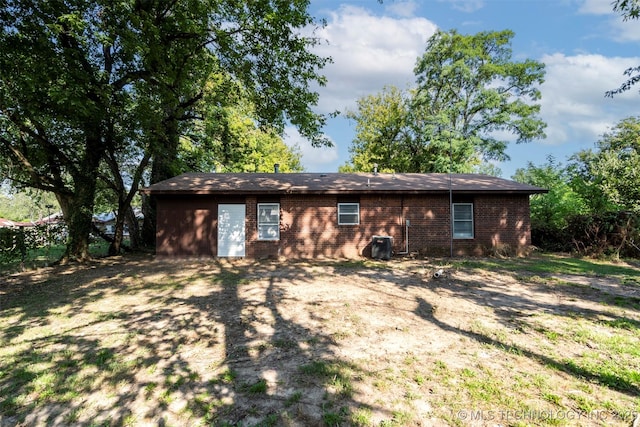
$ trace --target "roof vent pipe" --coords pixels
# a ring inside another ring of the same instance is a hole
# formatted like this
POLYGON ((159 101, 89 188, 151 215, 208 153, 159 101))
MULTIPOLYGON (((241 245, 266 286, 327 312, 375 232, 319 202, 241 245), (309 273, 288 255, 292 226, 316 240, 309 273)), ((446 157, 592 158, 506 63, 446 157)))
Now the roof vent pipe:
POLYGON ((374 163, 374 175, 377 175, 378 173, 378 164, 376 163, 374 163))
POLYGON ((277 163, 275 164, 274 165, 274 173, 277 173, 275 174, 279 173, 279 166, 281 166, 277 163))

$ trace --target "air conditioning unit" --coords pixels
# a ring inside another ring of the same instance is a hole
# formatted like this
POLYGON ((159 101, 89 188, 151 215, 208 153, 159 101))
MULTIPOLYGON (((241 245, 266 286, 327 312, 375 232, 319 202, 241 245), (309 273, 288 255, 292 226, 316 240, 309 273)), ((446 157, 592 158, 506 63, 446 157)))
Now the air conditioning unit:
POLYGON ((391 259, 392 255, 393 237, 389 236, 373 236, 372 241, 371 248, 372 258, 375 259, 387 260, 391 259))

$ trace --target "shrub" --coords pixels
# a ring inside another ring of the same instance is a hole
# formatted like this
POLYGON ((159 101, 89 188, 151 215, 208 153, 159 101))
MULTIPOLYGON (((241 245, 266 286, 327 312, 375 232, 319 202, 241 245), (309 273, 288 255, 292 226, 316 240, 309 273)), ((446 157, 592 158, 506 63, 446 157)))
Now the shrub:
POLYGON ((640 218, 637 214, 627 211, 612 211, 586 215, 577 215, 568 219, 567 231, 574 250, 583 255, 594 256, 610 255, 632 257, 640 257, 640 218))

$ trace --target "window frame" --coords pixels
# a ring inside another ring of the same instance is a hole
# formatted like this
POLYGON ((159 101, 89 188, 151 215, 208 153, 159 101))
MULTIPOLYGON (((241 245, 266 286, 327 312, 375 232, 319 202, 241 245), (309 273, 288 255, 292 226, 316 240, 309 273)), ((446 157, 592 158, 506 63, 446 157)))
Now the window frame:
POLYGON ((276 202, 265 202, 261 203, 257 203, 256 215, 257 217, 256 223, 257 233, 257 240, 262 241, 276 241, 280 240, 280 203, 276 202), (269 206, 273 207, 270 209, 277 209, 278 214, 277 217, 277 222, 265 222, 261 221, 261 214, 260 216, 261 209, 264 209, 269 206), (275 230, 277 231, 276 236, 272 237, 268 236, 264 236, 261 232, 261 227, 265 227, 267 228, 275 226, 275 230))
POLYGON ((474 210, 473 203, 467 203, 452 203, 452 235, 453 239, 473 239, 475 234, 474 217, 474 210), (456 208, 460 206, 469 206, 471 210, 470 219, 456 219, 456 208), (471 224, 471 229, 470 233, 456 233, 456 224, 458 223, 471 224))
POLYGON ((360 225, 360 202, 342 202, 337 204, 338 225, 360 225), (348 206, 356 206, 356 212, 341 212, 342 208, 348 206), (343 216, 352 216, 355 215, 355 222, 343 222, 342 219, 343 216))

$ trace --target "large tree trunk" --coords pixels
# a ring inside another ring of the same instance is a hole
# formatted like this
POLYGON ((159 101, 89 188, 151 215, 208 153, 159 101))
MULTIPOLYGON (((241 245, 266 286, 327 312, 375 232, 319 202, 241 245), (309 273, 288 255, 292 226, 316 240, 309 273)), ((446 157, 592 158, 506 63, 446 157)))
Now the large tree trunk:
POLYGON ((72 199, 69 208, 68 216, 65 216, 65 220, 68 230, 69 238, 66 250, 61 261, 64 264, 73 261, 85 262, 91 258, 89 251, 89 240, 92 227, 93 206, 95 193, 95 181, 92 185, 88 183, 81 185, 72 199))
POLYGON ((63 212, 68 231, 69 237, 65 253, 60 261, 61 265, 73 261, 85 262, 91 258, 89 251, 90 235, 92 228, 94 207, 98 169, 104 151, 104 147, 100 134, 100 123, 88 123, 85 129, 86 137, 86 148, 84 159, 78 166, 77 173, 73 174, 74 192, 68 199, 67 213, 63 212))

